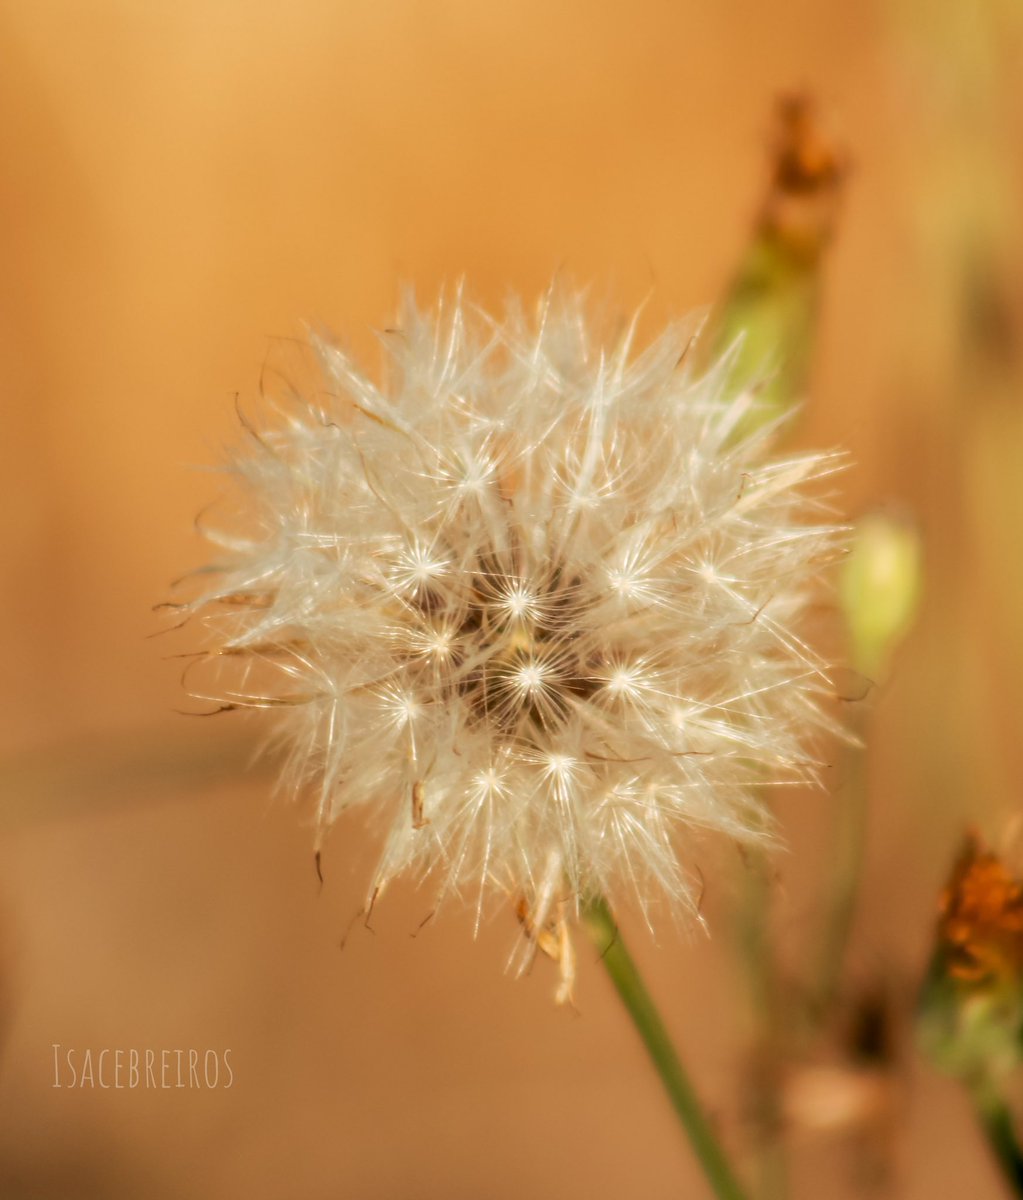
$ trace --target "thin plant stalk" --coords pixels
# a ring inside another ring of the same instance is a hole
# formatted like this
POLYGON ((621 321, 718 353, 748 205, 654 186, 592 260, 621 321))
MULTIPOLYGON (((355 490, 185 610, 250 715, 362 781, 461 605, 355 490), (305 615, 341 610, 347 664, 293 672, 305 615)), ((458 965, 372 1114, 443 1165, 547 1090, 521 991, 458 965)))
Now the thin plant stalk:
POLYGON ((699 1101, 660 1016, 626 947, 607 902, 600 896, 589 900, 584 911, 585 923, 602 961, 644 1044, 715 1196, 720 1200, 747 1200, 747 1193, 739 1182, 725 1153, 699 1101))
POLYGON ((770 915, 773 898, 770 861, 762 847, 751 847, 737 922, 740 960, 745 969, 754 1047, 752 1066, 748 1081, 750 1110, 755 1124, 755 1163, 759 1200, 779 1200, 788 1193, 788 1168, 785 1142, 781 1134, 780 1092, 779 1083, 786 1056, 790 1031, 771 931, 770 915))
POLYGON ((979 1085, 972 1090, 972 1097, 977 1117, 992 1152, 1001 1170, 1003 1177, 1010 1186, 1014 1195, 1023 1197, 1023 1154, 1016 1134, 1012 1116, 1004 1099, 995 1089, 988 1085, 979 1085))
POLYGON ((834 839, 835 857, 831 870, 833 882, 826 915, 817 976, 812 989, 814 1015, 818 1021, 825 1021, 840 988, 843 968, 858 903, 866 849, 868 818, 868 789, 866 753, 862 746, 851 749, 849 757, 849 773, 839 812, 839 825, 834 839))

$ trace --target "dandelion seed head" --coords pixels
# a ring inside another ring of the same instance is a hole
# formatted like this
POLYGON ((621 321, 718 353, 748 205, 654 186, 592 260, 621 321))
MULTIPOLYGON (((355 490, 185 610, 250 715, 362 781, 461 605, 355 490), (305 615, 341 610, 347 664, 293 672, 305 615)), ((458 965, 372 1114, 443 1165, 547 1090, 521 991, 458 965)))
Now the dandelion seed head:
POLYGON ((324 384, 313 397, 274 400, 232 464, 248 499, 252 531, 220 535, 217 583, 195 601, 220 647, 208 696, 238 706, 274 707, 289 753, 286 784, 315 797, 320 839, 346 808, 364 808, 383 833, 383 848, 370 895, 403 871, 433 878, 443 894, 465 894, 476 906, 522 896, 540 924, 555 907, 596 892, 618 899, 629 890, 644 909, 663 894, 684 909, 695 903, 699 834, 751 840, 763 836, 762 783, 815 781, 818 736, 830 730, 828 666, 809 645, 805 627, 842 538, 818 487, 837 467, 836 456, 809 453, 770 457, 771 433, 735 434, 751 398, 729 394, 727 369, 698 373, 686 363, 691 328, 674 326, 637 353, 628 335, 609 348, 590 332, 581 298, 551 292, 531 318, 516 303, 497 321, 455 297, 426 313, 407 300, 379 380, 328 341, 313 340, 324 384))
POLYGON ((404 548, 398 556, 391 578, 397 590, 415 593, 442 577, 448 565, 446 560, 429 547, 417 543, 404 548))

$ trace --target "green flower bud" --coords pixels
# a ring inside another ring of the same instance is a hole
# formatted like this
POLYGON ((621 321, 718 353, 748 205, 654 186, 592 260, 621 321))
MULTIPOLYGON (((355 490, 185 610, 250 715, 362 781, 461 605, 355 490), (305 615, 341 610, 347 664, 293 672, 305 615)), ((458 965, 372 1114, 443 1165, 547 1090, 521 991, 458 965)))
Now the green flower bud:
POLYGON ((844 564, 840 582, 840 595, 851 643, 853 666, 870 678, 877 679, 886 673, 892 655, 911 626, 917 610, 922 589, 922 551, 917 531, 909 524, 880 512, 863 518, 857 525, 851 544, 851 551, 844 564))

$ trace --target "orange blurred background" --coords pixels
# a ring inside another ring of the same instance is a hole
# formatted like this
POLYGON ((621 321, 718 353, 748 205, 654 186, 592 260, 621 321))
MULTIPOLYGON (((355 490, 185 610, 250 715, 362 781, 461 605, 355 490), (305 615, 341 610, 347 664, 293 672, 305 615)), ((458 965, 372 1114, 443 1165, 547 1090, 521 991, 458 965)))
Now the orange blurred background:
MULTIPOLYGON (((848 447, 847 511, 889 503, 917 518, 926 540, 924 613, 873 713, 870 856, 853 948, 853 971, 884 974, 907 1005, 928 951, 935 894, 967 821, 998 834, 1019 805, 1023 660, 1023 456, 1020 237, 1023 29, 1013 5, 894 0, 569 3, 395 0, 275 3, 10 0, 0 4, 0 245, 0 357, 4 386, 0 516, 4 679, 0 733, 0 1191, 4 1197, 457 1197, 703 1195, 695 1166, 597 964, 582 954, 578 1016, 552 1006, 549 963, 519 983, 502 974, 515 923, 496 919, 472 943, 471 914, 448 911, 413 937, 431 902, 408 886, 338 945, 360 903, 372 850, 353 826, 331 840, 321 892, 313 870, 310 833, 247 760, 260 723, 182 718, 179 676, 151 607, 208 554, 191 520, 221 489, 209 471, 236 436, 235 393, 253 396, 271 341, 321 322, 361 348, 390 317, 402 281, 426 298, 461 275, 481 302, 496 307, 510 290, 534 297, 559 272, 629 309, 647 297, 656 316, 678 315, 719 298, 741 253, 764 181, 767 133, 776 94, 794 86, 812 92, 854 163, 837 241, 828 258, 824 309, 803 443, 848 447), (66 1047, 230 1048, 234 1076, 230 1090, 54 1089, 53 1043, 66 1047)), ((636 929, 632 942, 727 1139, 739 1145, 747 1024, 727 940, 636 929)), ((997 1197, 1000 1188, 959 1091, 921 1068, 905 1047, 890 1195, 997 1197)), ((790 797, 782 812, 791 851, 778 856, 781 934, 797 945, 820 883, 816 847, 830 828, 828 796, 790 797)), ((856 1145, 794 1129, 794 1196, 845 1196, 856 1145)), ((711 883, 707 909, 713 933, 732 885, 711 883)))

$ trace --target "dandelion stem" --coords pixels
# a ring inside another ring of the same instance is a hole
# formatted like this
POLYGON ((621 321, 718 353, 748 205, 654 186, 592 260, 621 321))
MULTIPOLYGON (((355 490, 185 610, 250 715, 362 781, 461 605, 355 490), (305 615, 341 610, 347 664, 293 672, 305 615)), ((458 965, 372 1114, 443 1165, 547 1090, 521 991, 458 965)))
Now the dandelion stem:
POLYGON ((973 1088, 973 1099, 976 1115, 1006 1181, 1011 1185, 1013 1194, 1023 1197, 1023 1155, 1016 1134, 1011 1114, 1003 1098, 991 1086, 981 1086, 973 1088))
POLYGON ((738 1181, 688 1078, 659 1014, 625 945, 607 902, 600 896, 587 901, 584 912, 585 923, 611 979, 647 1049, 715 1196, 720 1200, 746 1200, 746 1192, 738 1181))

